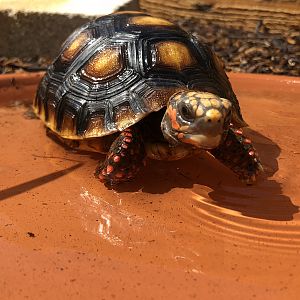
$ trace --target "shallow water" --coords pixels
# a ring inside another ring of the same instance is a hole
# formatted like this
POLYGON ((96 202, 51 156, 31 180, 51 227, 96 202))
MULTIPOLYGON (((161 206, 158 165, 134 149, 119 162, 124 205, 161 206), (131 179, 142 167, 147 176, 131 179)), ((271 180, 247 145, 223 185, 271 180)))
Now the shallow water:
POLYGON ((298 299, 300 291, 299 266, 300 236, 300 163, 300 119, 299 84, 282 80, 270 81, 268 76, 256 81, 251 78, 246 82, 238 78, 233 78, 245 118, 252 128, 247 131, 259 152, 266 172, 254 186, 248 187, 239 182, 231 172, 210 157, 202 156, 176 162, 151 161, 135 181, 122 185, 116 190, 107 189, 93 177, 93 171, 101 155, 74 152, 62 147, 47 137, 40 120, 26 118, 24 106, 0 107, 0 170, 1 174, 0 189, 0 266, 2 270, 0 280, 4 297, 34 297, 53 298, 59 288, 62 297, 83 298, 132 298, 138 294, 147 299, 173 298, 178 299, 203 297, 207 299, 239 297, 243 299, 298 299))

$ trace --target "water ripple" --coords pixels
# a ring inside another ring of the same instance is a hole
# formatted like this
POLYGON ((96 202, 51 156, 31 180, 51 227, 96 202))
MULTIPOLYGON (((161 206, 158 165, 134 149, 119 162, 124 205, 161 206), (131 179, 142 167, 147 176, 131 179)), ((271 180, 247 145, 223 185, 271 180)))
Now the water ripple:
POLYGON ((298 253, 300 252, 300 226, 296 221, 290 222, 266 220, 244 215, 240 211, 223 207, 219 205, 210 198, 208 193, 206 197, 193 192, 192 198, 195 202, 195 206, 196 208, 193 213, 197 215, 197 219, 205 226, 205 231, 218 236, 245 246, 268 247, 274 250, 298 253))

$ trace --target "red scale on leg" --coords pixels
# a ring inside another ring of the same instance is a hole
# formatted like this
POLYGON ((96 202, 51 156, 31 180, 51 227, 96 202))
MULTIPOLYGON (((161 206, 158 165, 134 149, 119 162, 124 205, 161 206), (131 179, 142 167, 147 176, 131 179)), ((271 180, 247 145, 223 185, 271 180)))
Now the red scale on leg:
POLYGON ((116 173, 115 177, 119 179, 124 177, 125 175, 125 174, 121 172, 117 172, 119 173, 116 173))
POLYGON ((251 156, 254 156, 255 155, 255 151, 251 150, 247 153, 251 156))
POLYGON ((114 167, 112 165, 108 165, 106 169, 107 169, 107 174, 111 174, 114 170, 114 167))
POLYGON ((104 175, 100 174, 98 175, 101 182, 104 182, 106 177, 104 175))
POLYGON ((146 155, 145 149, 140 135, 137 130, 129 128, 122 132, 116 139, 111 146, 109 151, 105 160, 96 170, 95 174, 100 180, 109 184, 113 184, 123 182, 135 177, 141 166, 143 166, 143 161, 146 155))
POLYGON ((116 163, 118 163, 121 159, 122 158, 118 155, 117 155, 113 157, 113 161, 116 163))

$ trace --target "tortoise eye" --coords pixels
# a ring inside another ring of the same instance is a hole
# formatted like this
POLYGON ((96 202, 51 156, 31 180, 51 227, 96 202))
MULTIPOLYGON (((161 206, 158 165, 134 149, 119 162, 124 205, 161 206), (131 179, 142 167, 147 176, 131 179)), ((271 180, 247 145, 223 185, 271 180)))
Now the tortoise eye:
POLYGON ((181 101, 178 105, 179 114, 181 115, 184 120, 189 121, 193 121, 195 117, 195 113, 190 104, 182 102, 181 101))

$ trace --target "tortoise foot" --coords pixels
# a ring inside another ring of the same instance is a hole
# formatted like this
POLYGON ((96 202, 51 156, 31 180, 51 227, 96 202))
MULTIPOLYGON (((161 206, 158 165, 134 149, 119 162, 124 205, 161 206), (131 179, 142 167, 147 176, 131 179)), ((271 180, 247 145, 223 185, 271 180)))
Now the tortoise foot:
POLYGON ((145 149, 141 137, 139 133, 136 129, 128 128, 121 132, 121 133, 112 144, 104 162, 100 162, 95 172, 95 176, 102 182, 112 185, 128 181, 134 178, 144 164, 145 158, 145 149))
POLYGON ((249 185, 251 185, 257 180, 257 176, 262 172, 263 172, 263 168, 257 153, 252 143, 243 133, 241 129, 230 128, 227 136, 224 142, 217 148, 212 150, 211 153, 220 161, 225 165, 231 169, 235 173, 236 173, 240 180, 244 182, 249 185))

